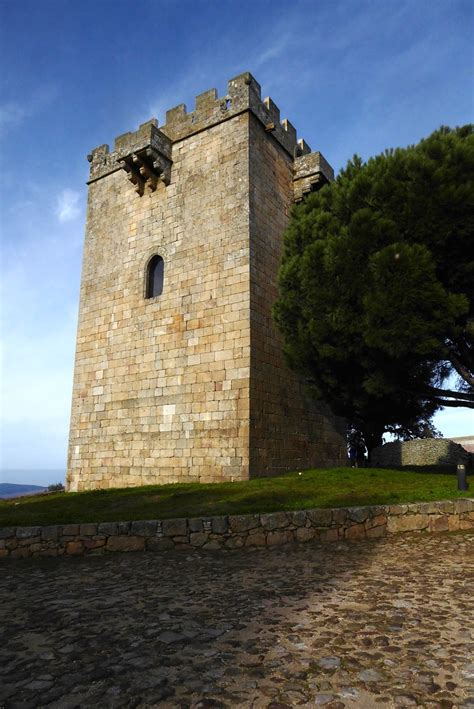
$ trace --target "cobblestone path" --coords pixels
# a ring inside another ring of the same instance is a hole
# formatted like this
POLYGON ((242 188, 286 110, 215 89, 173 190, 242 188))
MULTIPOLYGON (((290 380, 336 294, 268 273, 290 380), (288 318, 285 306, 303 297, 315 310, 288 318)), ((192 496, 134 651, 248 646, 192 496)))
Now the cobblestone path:
POLYGON ((244 707, 276 709, 323 706, 327 709, 418 706, 427 707, 474 707, 474 536, 472 532, 437 535, 406 534, 395 538, 321 546, 309 544, 270 550, 152 554, 138 553, 85 558, 33 559, 0 565, 0 603, 2 642, 0 646, 0 706, 9 709, 47 706, 61 708, 116 707, 244 707))

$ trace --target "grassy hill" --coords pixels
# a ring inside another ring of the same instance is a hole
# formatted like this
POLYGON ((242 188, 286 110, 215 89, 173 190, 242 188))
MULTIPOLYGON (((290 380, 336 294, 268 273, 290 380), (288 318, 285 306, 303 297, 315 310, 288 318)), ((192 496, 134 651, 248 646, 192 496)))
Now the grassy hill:
POLYGON ((9 498, 31 494, 35 494, 46 490, 46 488, 42 486, 21 484, 7 483, 0 483, 0 498, 4 499, 9 498))
POLYGON ((210 484, 182 484, 106 490, 77 493, 59 493, 14 500, 0 500, 0 526, 17 526, 40 525, 81 522, 119 521, 269 512, 283 510, 293 510, 323 507, 338 507, 440 500, 474 496, 474 490, 462 493, 457 491, 456 475, 399 470, 335 468, 312 470, 270 478, 260 478, 245 482, 210 484))

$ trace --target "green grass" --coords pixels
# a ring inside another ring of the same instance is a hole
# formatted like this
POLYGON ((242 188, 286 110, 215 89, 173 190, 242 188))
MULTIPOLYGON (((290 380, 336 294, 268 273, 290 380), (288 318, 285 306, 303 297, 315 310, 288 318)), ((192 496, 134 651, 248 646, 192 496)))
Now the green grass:
POLYGON ((338 468, 313 470, 276 477, 255 479, 247 482, 211 484, 180 484, 116 489, 77 493, 57 493, 0 501, 0 526, 27 526, 82 522, 97 522, 257 513, 325 507, 337 507, 453 499, 470 496, 469 492, 457 492, 456 475, 382 469, 361 469, 338 468))

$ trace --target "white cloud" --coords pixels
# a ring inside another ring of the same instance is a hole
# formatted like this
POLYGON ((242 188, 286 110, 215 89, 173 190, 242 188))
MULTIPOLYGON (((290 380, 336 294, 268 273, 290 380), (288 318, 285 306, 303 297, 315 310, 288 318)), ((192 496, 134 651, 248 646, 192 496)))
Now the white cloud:
POLYGON ((11 128, 16 126, 21 123, 28 114, 28 110, 23 106, 16 102, 9 102, 0 106, 0 132, 2 134, 11 128))
MULTIPOLYGON (((444 437, 456 437, 470 435, 474 434, 474 412, 470 409, 463 407, 445 407, 437 412, 433 418, 433 423, 438 430, 442 433, 444 437)), ((453 390, 457 390, 459 386, 458 375, 453 372, 443 383, 443 388, 453 390)))
MULTIPOLYGON (((71 400, 72 374, 76 331, 78 291, 82 244, 82 219, 77 219, 63 224, 59 222, 59 214, 42 208, 51 192, 57 191, 57 184, 37 185, 31 184, 26 191, 28 198, 11 204, 2 215, 5 238, 0 292, 1 314, 0 336, 4 359, 0 371, 0 400, 2 404, 0 436, 0 468, 64 467, 71 400)), ((76 210, 78 200, 64 202, 76 210)))
POLYGON ((455 437, 473 435, 474 431, 474 415, 472 410, 462 407, 457 408, 446 408, 436 413, 433 419, 434 425, 440 430, 444 437, 455 437))
POLYGON ((287 34, 274 43, 263 49, 263 51, 252 60, 252 67, 258 68, 269 61, 275 59, 280 56, 283 52, 291 43, 291 36, 287 34))
MULTIPOLYGON (((166 111, 184 102, 188 112, 193 111, 195 96, 213 87, 217 87, 220 98, 226 94, 228 80, 246 71, 256 73, 255 78, 262 84, 263 96, 273 85, 281 87, 282 82, 293 88, 295 81, 295 67, 290 58, 297 50, 301 42, 302 30, 296 14, 294 18, 287 13, 284 23, 279 19, 269 26, 262 40, 259 36, 258 44, 252 36, 245 41, 237 43, 226 41, 214 43, 201 51, 199 55, 190 56, 187 65, 189 69, 181 74, 170 75, 168 82, 162 82, 159 94, 150 98, 146 107, 132 116, 131 125, 137 125, 151 116, 156 117, 162 126, 166 119, 166 111), (288 65, 283 76, 283 58, 288 65), (274 70, 277 63, 278 69, 274 70)), ((297 70, 299 85, 303 79, 301 66, 297 70)))
MULTIPOLYGON (((179 78, 175 77, 164 89, 160 90, 159 96, 150 100, 145 116, 152 116, 158 118, 161 126, 166 120, 166 111, 182 103, 185 103, 187 98, 193 98, 201 85, 203 92, 212 86, 212 72, 210 67, 206 69, 201 66, 194 68, 179 78)), ((143 114, 133 120, 132 125, 137 125, 147 119, 143 114)), ((187 106, 187 110, 194 110, 194 105, 187 106)))
POLYGON ((76 218, 81 214, 80 199, 80 195, 77 191, 67 188, 65 188, 57 197, 55 208, 55 214, 60 222, 67 222, 76 218))
POLYGON ((57 97, 57 88, 51 85, 38 88, 32 95, 26 97, 24 101, 6 101, 0 105, 0 137, 21 125, 26 119, 36 114, 49 105, 57 97))

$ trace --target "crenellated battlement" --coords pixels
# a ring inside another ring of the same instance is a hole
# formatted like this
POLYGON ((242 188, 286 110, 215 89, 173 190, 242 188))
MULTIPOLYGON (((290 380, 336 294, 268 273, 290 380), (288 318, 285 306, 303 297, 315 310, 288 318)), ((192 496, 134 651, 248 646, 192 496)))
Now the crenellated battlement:
POLYGON ((124 133, 115 139, 114 149, 111 153, 109 147, 106 143, 93 150, 88 159, 91 164, 89 183, 99 179, 119 169, 124 169, 128 174, 129 178, 136 186, 138 193, 143 194, 146 182, 152 189, 156 189, 157 183, 160 179, 169 185, 172 161, 171 157, 172 149, 172 144, 170 140, 158 127, 158 121, 153 118, 142 124, 137 131, 124 133))
POLYGON ((261 121, 267 131, 271 133, 293 158, 310 151, 309 146, 303 141, 298 142, 295 127, 286 119, 280 121, 280 110, 270 97, 261 99, 261 86, 248 71, 228 81, 228 93, 223 97, 218 97, 216 89, 211 89, 197 96, 194 111, 188 113, 184 104, 179 105, 166 112, 166 124, 160 129, 174 142, 249 110, 261 121))
POLYGON ((172 161, 172 145, 177 142, 247 111, 251 111, 259 120, 267 132, 271 134, 293 159, 310 154, 310 146, 302 139, 298 140, 296 129, 288 119, 280 120, 280 110, 270 97, 261 99, 261 86, 248 71, 228 81, 227 95, 218 97, 216 89, 209 89, 196 97, 194 110, 188 113, 185 104, 179 104, 166 112, 166 123, 159 128, 157 119, 153 118, 140 126, 137 131, 124 133, 116 138, 113 152, 108 145, 102 145, 92 151, 88 158, 91 164, 90 173, 90 183, 119 169, 126 169, 132 182, 136 177, 137 191, 142 195, 145 183, 155 189, 157 180, 161 179, 169 184, 172 161))

